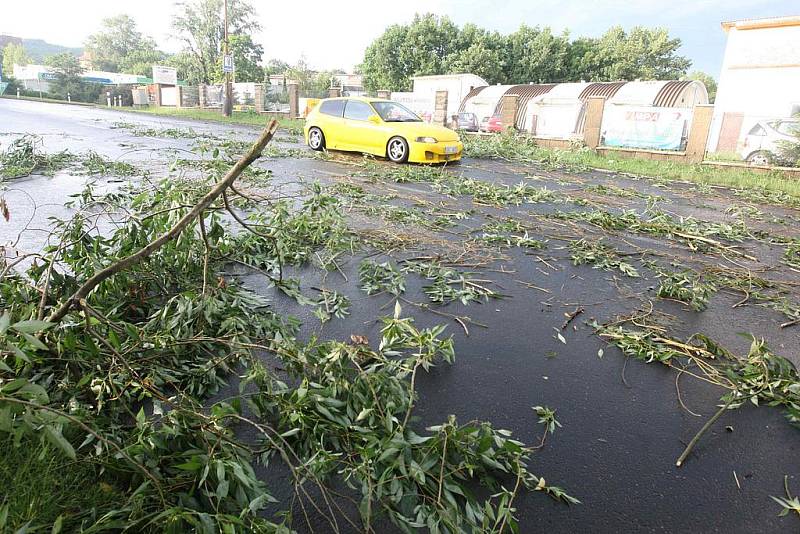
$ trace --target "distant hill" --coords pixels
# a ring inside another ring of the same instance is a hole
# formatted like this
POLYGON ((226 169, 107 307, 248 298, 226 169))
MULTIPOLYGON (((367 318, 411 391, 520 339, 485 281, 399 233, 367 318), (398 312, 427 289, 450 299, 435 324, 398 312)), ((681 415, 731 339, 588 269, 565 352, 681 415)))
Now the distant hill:
POLYGON ((83 48, 79 47, 68 47, 49 43, 41 39, 34 39, 20 38, 8 35, 0 35, 0 49, 10 42, 17 43, 21 43, 27 53, 31 58, 34 63, 42 63, 45 57, 61 53, 66 52, 79 56, 83 54, 83 48))
POLYGON ((8 43, 22 44, 22 39, 8 35, 4 35, 0 34, 0 49, 5 47, 8 43))
POLYGON ((69 47, 48 43, 41 39, 22 39, 22 40, 23 47, 34 62, 39 63, 43 61, 45 57, 65 52, 78 56, 83 54, 83 47, 69 47))

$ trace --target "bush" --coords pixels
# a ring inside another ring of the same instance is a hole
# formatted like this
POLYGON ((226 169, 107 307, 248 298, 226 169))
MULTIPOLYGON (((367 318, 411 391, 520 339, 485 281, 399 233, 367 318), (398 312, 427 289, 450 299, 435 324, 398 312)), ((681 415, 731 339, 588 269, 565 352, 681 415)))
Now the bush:
POLYGON ((795 133, 796 141, 779 141, 778 154, 781 163, 792 166, 800 166, 800 128, 799 126, 795 133))

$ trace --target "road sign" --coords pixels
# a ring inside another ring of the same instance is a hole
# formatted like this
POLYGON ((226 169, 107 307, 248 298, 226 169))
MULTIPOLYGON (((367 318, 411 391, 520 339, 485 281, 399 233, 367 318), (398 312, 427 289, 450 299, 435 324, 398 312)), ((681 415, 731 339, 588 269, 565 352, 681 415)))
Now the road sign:
POLYGON ((234 60, 232 54, 228 54, 223 56, 223 72, 225 73, 234 72, 234 60))
POLYGON ((175 68, 153 65, 153 83, 168 85, 177 85, 177 71, 175 68))

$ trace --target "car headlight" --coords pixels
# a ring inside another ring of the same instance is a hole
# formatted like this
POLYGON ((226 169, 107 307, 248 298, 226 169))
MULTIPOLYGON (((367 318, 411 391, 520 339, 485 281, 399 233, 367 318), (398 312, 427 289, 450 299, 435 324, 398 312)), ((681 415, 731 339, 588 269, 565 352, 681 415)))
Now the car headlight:
POLYGON ((437 139, 433 137, 417 137, 415 142, 424 143, 437 143, 437 139))

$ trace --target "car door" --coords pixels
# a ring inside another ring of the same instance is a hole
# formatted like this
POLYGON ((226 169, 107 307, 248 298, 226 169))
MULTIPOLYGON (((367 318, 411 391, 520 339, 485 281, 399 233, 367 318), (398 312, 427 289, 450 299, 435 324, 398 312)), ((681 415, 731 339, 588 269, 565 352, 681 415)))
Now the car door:
POLYGON ((343 142, 347 146, 346 150, 351 150, 365 152, 374 154, 379 153, 378 148, 381 139, 380 130, 380 124, 374 121, 377 114, 370 104, 364 101, 351 99, 346 102, 343 119, 346 138, 343 142))
POLYGON ((324 100, 320 105, 318 112, 318 121, 317 125, 322 131, 325 138, 327 148, 332 149, 342 149, 342 130, 344 126, 342 117, 345 105, 345 99, 332 99, 330 100, 324 100))
POLYGON ((745 159, 750 153, 758 151, 764 148, 764 141, 767 135, 766 129, 759 123, 752 127, 745 139, 744 145, 746 153, 742 155, 745 159))

